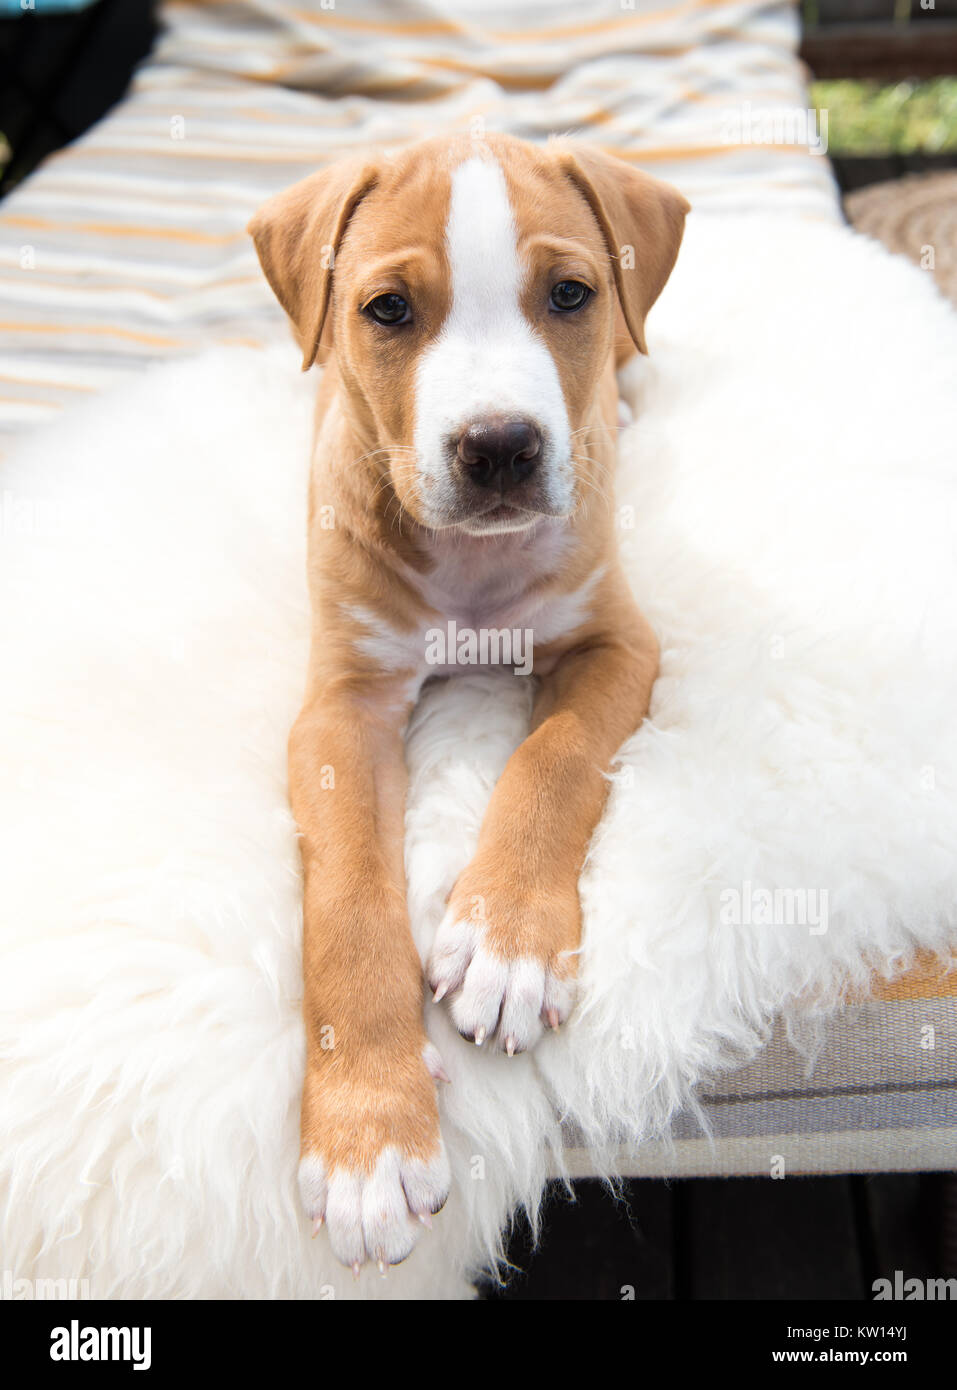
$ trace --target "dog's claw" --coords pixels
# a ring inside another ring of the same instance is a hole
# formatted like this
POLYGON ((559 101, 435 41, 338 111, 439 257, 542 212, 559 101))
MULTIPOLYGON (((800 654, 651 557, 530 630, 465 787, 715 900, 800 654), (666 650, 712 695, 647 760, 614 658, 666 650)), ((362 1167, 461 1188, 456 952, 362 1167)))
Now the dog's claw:
POLYGON ((324 1217, 321 1213, 315 1219, 312 1232, 312 1238, 314 1239, 318 1234, 324 1223, 324 1217))
POLYGON ((433 995, 433 1003, 438 1004, 445 996, 448 991, 448 982, 442 980, 437 986, 433 995))
POLYGON ((514 1036, 510 1035, 505 1038, 505 1048, 507 1055, 511 1057, 515 1055, 515 1040, 514 1036))
POLYGON ((388 1266, 384 1259, 380 1257, 377 1262, 378 1268, 380 1275, 383 1279, 387 1278, 388 1266))
POLYGON ((560 1026, 560 1017, 557 1009, 551 1006, 547 1011, 547 1020, 550 1027, 557 1032, 560 1026))
POLYGON ((480 1026, 475 1032, 474 1037, 474 1042, 476 1046, 481 1046, 484 1041, 487 1034, 487 1030, 484 1026, 480 1026))
POLYGON ((360 1262, 357 1260, 353 1262, 351 1267, 354 1279, 358 1280, 360 1276, 360 1271, 361 1267, 360 1262))
POLYGON ((431 1213, 425 1212, 419 1214, 418 1218, 421 1224, 430 1230, 433 1229, 433 1222, 431 1213))

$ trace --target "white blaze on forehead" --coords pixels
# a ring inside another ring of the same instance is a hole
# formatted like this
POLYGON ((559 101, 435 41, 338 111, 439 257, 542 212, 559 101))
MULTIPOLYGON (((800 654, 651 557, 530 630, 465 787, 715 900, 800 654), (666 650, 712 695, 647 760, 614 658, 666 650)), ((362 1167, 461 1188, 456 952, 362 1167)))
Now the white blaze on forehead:
POLYGON ((503 312, 517 310, 523 276, 518 253, 516 225, 502 169, 496 161, 476 156, 459 166, 453 175, 449 217, 446 234, 452 276, 453 318, 457 312, 482 331, 493 329, 500 323, 503 312))
POLYGON ((522 311, 523 270, 519 256, 515 221, 502 168, 493 159, 474 155, 453 172, 446 240, 451 272, 451 307, 436 342, 425 352, 417 374, 415 442, 424 486, 423 501, 437 512, 453 503, 453 484, 448 471, 448 445, 470 421, 492 412, 530 418, 540 427, 546 442, 545 467, 549 501, 560 511, 571 505, 573 491, 569 424, 558 371, 551 354, 522 311))

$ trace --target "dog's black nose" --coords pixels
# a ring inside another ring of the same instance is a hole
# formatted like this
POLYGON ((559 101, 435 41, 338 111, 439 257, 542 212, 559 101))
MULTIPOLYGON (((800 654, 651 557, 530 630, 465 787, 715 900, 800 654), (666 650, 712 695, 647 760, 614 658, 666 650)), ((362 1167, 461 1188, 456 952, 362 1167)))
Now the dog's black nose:
POLYGON ((540 459, 542 440, 539 430, 529 420, 498 417, 487 417, 475 421, 465 429, 457 444, 457 453, 469 478, 479 487, 500 489, 503 493, 524 480, 534 471, 540 459))

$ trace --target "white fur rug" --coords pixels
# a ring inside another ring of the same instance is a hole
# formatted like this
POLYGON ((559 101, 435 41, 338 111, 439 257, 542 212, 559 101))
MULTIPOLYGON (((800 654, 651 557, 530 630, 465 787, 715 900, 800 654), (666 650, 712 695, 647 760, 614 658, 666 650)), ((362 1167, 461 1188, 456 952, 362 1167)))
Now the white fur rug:
MULTIPOLYGON (((509 1060, 468 1046, 431 1004, 428 1022, 454 1081, 441 1095, 455 1182, 452 1200, 408 1262, 383 1281, 369 1269, 356 1285, 298 1214, 295 1186, 300 1069, 298 856, 284 788, 285 743, 305 672, 304 498, 312 378, 299 379, 292 351, 221 351, 156 373, 33 437, 0 472, 3 499, 0 720, 0 1265, 22 1276, 87 1277, 95 1297, 463 1297, 516 1203, 536 1204, 564 1113, 600 1151, 620 1131, 638 1139, 661 1130, 703 1075, 760 1047, 772 1016, 801 995, 823 1009, 875 962, 888 970, 921 944, 944 952, 957 936, 957 493, 957 320, 923 273, 839 228, 754 220, 693 221, 676 273, 651 321, 652 357, 638 369, 639 422, 623 437, 622 538, 638 598, 661 634, 664 657, 651 720, 629 744, 586 875, 585 1001, 574 1023, 531 1055, 509 1060), (827 895, 827 929, 730 921, 737 897, 766 888, 827 895)), ((414 923, 424 953, 448 887, 469 856, 489 788, 523 729, 522 685, 474 677, 430 691, 412 729, 408 855, 414 923)))

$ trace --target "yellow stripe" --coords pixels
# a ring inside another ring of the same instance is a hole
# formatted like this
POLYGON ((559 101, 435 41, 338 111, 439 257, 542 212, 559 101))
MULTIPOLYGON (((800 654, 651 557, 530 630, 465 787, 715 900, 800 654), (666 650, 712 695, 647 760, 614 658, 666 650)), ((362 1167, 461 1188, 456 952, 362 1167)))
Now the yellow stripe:
POLYGON ((930 952, 922 951, 918 955, 914 966, 907 972, 890 981, 877 977, 872 990, 872 997, 886 1001, 895 1001, 917 999, 951 999, 957 997, 957 971, 948 972, 930 952))
MULTIPOLYGON (((276 151, 270 154, 259 154, 243 151, 232 153, 226 148, 217 148, 215 152, 192 151, 182 146, 174 153, 141 147, 117 148, 93 146, 78 148, 71 147, 69 152, 61 152, 56 158, 73 156, 84 162, 101 157, 118 158, 128 162, 151 159, 188 159, 205 161, 209 164, 285 164, 289 163, 307 165, 317 160, 323 163, 348 152, 347 146, 339 146, 330 154, 328 148, 323 148, 320 140, 315 150, 306 149, 295 152, 276 151)), ((397 136, 395 143, 405 143, 397 136)), ((361 142, 356 142, 355 148, 360 148, 361 142)), ((201 187, 201 183, 197 181, 196 187, 201 187)), ((0 223, 4 220, 0 214, 0 223)))
MULTIPOLYGON (((118 294, 141 295, 164 302, 180 298, 183 294, 198 290, 208 291, 213 288, 260 285, 264 283, 260 274, 254 273, 247 276, 233 276, 222 279, 205 279, 197 286, 187 282, 177 287, 174 292, 164 293, 143 287, 135 283, 103 284, 80 283, 75 286, 83 295, 118 294)), ((60 269, 45 266, 44 275, 64 275, 75 281, 78 273, 77 266, 60 269)), ((33 278, 31 273, 30 284, 56 290, 62 290, 62 284, 33 278)), ((0 283, 22 283, 22 275, 10 277, 4 275, 0 265, 0 283)), ((152 269, 158 274, 168 263, 158 262, 152 269)))
POLYGON ((0 332, 51 334, 77 334, 99 336, 113 336, 132 340, 155 346, 168 347, 180 347, 184 345, 182 340, 154 334, 146 334, 114 326, 100 325, 73 325, 0 322, 0 332))
POLYGON ((261 338, 256 338, 241 336, 220 336, 214 340, 222 346, 235 346, 258 349, 263 347, 266 340, 261 338))
POLYGON ((819 160, 821 156, 812 154, 805 146, 795 145, 722 143, 718 145, 660 147, 654 148, 625 149, 604 145, 606 151, 628 162, 666 162, 672 159, 677 160, 726 156, 749 150, 781 156, 800 155, 819 160))
POLYGON ((40 401, 9 396, 0 396, 0 405, 10 405, 40 409, 63 409, 62 403, 52 401, 40 401))
MULTIPOLYGON (((100 390, 100 386, 83 385, 59 381, 41 380, 24 376, 12 376, 5 374, 0 374, 0 381, 10 384, 31 386, 58 391, 62 390, 92 393, 100 390)), ((35 404, 43 404, 43 402, 28 402, 35 404)), ((8 400, 12 398, 3 398, 8 400)))
POLYGON ((86 223, 75 223, 19 214, 8 214, 0 218, 0 223, 35 230, 46 230, 71 231, 109 237, 173 240, 202 244, 223 244, 240 240, 246 237, 245 231, 223 234, 204 233, 172 227, 151 228, 112 224, 86 223))

